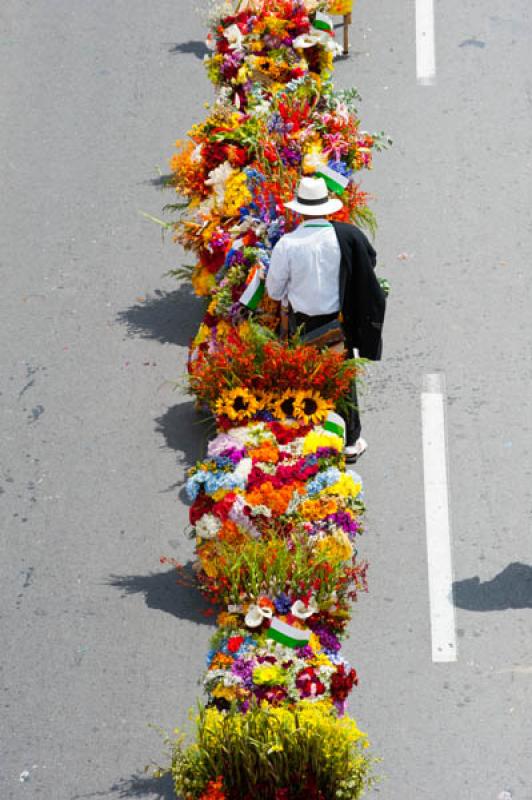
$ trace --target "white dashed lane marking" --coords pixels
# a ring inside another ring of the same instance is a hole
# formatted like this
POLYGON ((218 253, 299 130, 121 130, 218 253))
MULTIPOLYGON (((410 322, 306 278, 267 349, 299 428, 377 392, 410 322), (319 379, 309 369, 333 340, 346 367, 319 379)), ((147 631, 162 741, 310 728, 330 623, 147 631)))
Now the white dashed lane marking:
POLYGON ((444 377, 440 374, 429 374, 424 376, 421 400, 426 532, 432 645, 432 658, 434 662, 454 662, 457 658, 455 615, 452 593, 453 574, 451 540, 445 419, 445 402, 444 377))
POLYGON ((422 85, 429 86, 435 83, 436 75, 435 32, 434 0, 416 0, 416 57, 417 79, 418 83, 422 85))

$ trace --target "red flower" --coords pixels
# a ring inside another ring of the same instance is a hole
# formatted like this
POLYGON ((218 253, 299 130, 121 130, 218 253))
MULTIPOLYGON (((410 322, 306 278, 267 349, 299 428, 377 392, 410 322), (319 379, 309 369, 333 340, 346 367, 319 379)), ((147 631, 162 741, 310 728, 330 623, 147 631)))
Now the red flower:
POLYGON ((346 673, 344 664, 341 664, 331 678, 331 696, 335 702, 342 702, 346 700, 354 685, 358 685, 358 677, 356 671, 353 669, 346 673))
POLYGON ((215 503, 212 507, 212 513, 220 519, 224 521, 227 520, 232 507, 236 499, 236 496, 234 492, 228 492, 223 499, 215 503))
POLYGON ((211 511, 214 504, 214 501, 208 496, 200 493, 190 508, 189 517, 191 525, 196 525, 203 515, 211 511))
POLYGON ((241 636, 233 636, 228 639, 227 645, 227 649, 232 653, 237 653, 244 641, 244 638, 241 636))
POLYGON ((296 679, 296 685, 302 698, 313 696, 314 697, 325 693, 325 685, 322 683, 313 667, 308 667, 300 671, 296 679))

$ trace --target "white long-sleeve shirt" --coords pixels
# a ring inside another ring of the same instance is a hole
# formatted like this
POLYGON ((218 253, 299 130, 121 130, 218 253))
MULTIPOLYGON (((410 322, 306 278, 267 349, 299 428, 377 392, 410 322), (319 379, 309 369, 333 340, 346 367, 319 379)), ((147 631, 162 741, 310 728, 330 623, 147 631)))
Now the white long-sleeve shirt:
POLYGON ((289 301, 293 310, 310 316, 331 314, 340 310, 339 286, 339 275, 341 255, 337 237, 333 227, 324 219, 314 219, 306 221, 291 233, 284 235, 274 247, 266 280, 266 288, 269 295, 273 300, 289 301))

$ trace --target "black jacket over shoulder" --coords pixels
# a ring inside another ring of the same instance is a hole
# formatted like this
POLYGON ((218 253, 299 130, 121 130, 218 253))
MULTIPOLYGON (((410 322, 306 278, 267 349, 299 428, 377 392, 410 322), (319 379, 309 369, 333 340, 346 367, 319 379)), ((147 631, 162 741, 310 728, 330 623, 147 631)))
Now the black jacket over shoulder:
POLYGON ((333 222, 341 252, 340 279, 340 301, 344 323, 344 329, 348 345, 359 350, 360 356, 375 361, 380 360, 382 352, 382 330, 385 314, 386 298, 375 274, 376 252, 363 232, 355 226, 347 223, 333 222))

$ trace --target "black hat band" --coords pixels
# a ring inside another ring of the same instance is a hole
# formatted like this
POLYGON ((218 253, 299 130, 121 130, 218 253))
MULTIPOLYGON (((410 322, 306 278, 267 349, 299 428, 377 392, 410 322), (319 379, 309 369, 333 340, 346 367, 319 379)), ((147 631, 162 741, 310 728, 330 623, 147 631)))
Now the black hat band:
POLYGON ((314 206, 321 205, 329 201, 329 197, 328 196, 318 199, 311 199, 313 200, 303 198, 297 195, 297 202, 303 205, 314 206))

